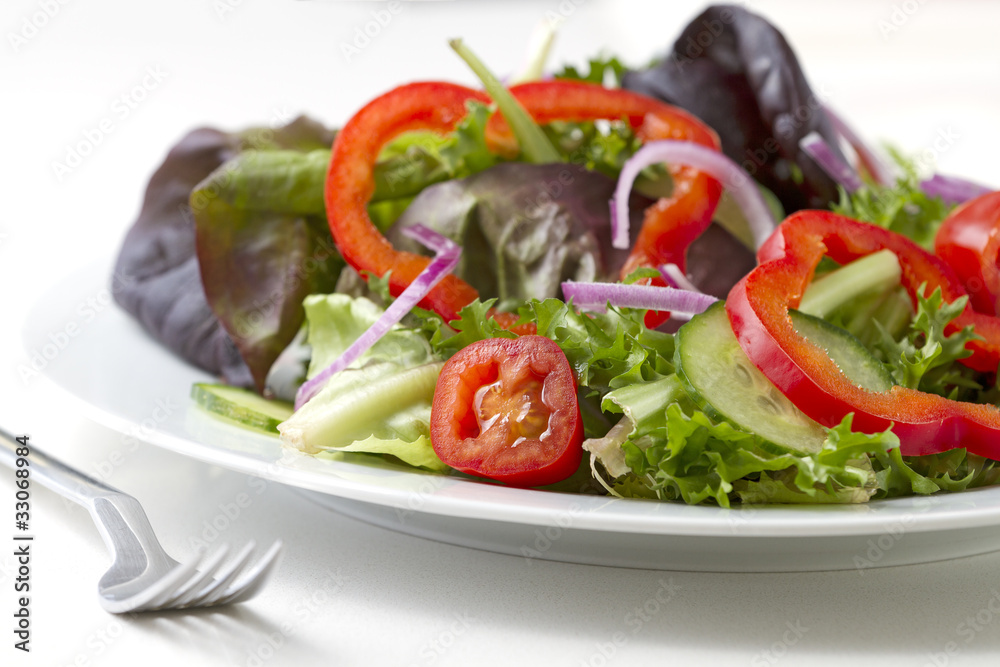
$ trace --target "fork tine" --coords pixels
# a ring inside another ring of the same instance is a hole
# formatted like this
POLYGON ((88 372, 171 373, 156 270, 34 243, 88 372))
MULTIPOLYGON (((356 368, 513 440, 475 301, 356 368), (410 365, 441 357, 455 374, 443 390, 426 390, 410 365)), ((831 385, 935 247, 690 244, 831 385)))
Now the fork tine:
POLYGON ((219 591, 223 591, 237 578, 244 568, 255 546, 255 542, 251 540, 244 547, 226 566, 217 572, 215 578, 205 586, 190 591, 185 595, 174 601, 173 605, 179 608, 201 606, 219 591))
POLYGON ((180 607, 180 600, 203 589, 207 582, 212 581, 214 574, 220 567, 228 552, 228 546, 224 544, 206 561, 201 561, 205 554, 201 552, 196 560, 202 564, 190 579, 171 590, 165 590, 162 595, 148 603, 148 607, 152 609, 162 609, 180 607))
POLYGON ((100 603, 105 610, 112 613, 125 613, 131 611, 142 611, 150 609, 149 601, 158 597, 165 591, 175 589, 179 582, 189 579, 196 570, 198 562, 194 561, 187 563, 179 563, 165 575, 147 588, 125 599, 116 600, 109 597, 114 594, 114 589, 107 590, 99 595, 100 603))
POLYGON ((245 601, 256 595, 263 587, 279 561, 283 546, 281 540, 277 540, 251 569, 245 573, 242 579, 234 584, 216 599, 203 603, 206 606, 236 603, 245 601))

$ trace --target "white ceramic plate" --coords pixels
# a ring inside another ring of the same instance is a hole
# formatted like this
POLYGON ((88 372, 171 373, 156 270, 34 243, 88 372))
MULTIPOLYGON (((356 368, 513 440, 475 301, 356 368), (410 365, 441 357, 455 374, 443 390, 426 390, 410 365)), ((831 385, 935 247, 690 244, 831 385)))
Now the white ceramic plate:
POLYGON ((67 277, 38 303, 25 323, 24 342, 29 355, 51 356, 43 371, 50 379, 84 403, 95 420, 134 437, 207 462, 305 489, 321 504, 376 525, 445 542, 520 556, 591 564, 698 571, 804 571, 862 568, 915 563, 971 555, 1000 549, 1000 488, 927 498, 894 499, 857 506, 783 506, 734 510, 515 489, 396 468, 316 459, 282 451, 277 440, 226 423, 201 411, 188 399, 191 383, 213 379, 177 359, 144 334, 137 324, 114 305, 98 310, 86 305, 106 302, 109 270, 101 266, 67 277), (75 325, 63 348, 52 355, 69 322, 75 325))

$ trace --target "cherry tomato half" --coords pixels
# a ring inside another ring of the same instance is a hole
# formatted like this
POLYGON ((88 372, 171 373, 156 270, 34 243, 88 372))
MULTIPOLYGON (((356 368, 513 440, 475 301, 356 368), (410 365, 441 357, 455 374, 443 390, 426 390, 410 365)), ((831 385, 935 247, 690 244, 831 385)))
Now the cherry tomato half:
POLYGON ((935 253, 949 264, 955 270, 970 298, 970 302, 976 311, 992 315, 998 314, 998 300, 1000 296, 1000 221, 1000 192, 993 192, 976 198, 956 208, 941 225, 935 238, 935 253))
POLYGON ((500 338, 483 340, 460 350, 443 367, 436 385, 430 423, 430 436, 434 450, 443 462, 460 471, 522 487, 540 486, 561 481, 575 472, 581 463, 583 432, 574 376, 566 357, 556 343, 546 337, 527 335, 512 339, 500 338))

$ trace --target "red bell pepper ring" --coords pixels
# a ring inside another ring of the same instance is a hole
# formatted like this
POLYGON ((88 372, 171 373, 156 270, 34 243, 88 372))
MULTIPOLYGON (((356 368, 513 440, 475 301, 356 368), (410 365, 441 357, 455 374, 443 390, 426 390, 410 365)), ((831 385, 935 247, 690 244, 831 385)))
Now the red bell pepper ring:
MULTIPOLYGON (((366 208, 375 188, 374 168, 383 147, 398 135, 411 130, 430 130, 442 133, 452 131, 459 121, 467 115, 466 102, 475 100, 489 105, 490 99, 485 93, 453 84, 438 82, 420 82, 399 87, 373 100, 363 108, 340 130, 334 143, 325 189, 325 202, 331 233, 345 261, 359 271, 369 271, 380 276, 391 270, 388 289, 396 297, 426 268, 430 260, 417 254, 396 250, 371 221, 366 208)), ((447 321, 457 319, 459 310, 479 296, 476 290, 456 276, 448 275, 420 303, 421 307, 435 311, 447 321)))
MULTIPOLYGON (((509 89, 539 124, 557 121, 625 120, 642 141, 671 139, 689 141, 719 150, 720 144, 716 133, 693 115, 657 100, 629 91, 605 88, 586 83, 567 81, 527 82, 509 89)), ((673 191, 670 197, 661 199, 646 210, 642 227, 629 257, 619 275, 623 279, 640 267, 656 268, 663 264, 672 263, 685 270, 687 248, 709 227, 722 191, 721 183, 704 173, 685 165, 669 165, 669 172, 673 180, 673 191)), ((513 140, 501 115, 495 115, 488 126, 496 141, 513 140)), ((662 279, 653 279, 652 284, 667 285, 662 279)))
POLYGON ((992 192, 973 199, 956 208, 943 222, 935 237, 935 253, 949 264, 955 271, 968 294, 973 308, 980 312, 992 315, 997 314, 1000 297, 1000 199, 1000 192, 992 192))
MULTIPOLYGON (((343 127, 335 142, 326 184, 325 200, 331 232, 346 261, 356 269, 382 275, 391 268, 390 293, 397 295, 427 266, 428 258, 395 250, 371 222, 365 207, 374 190, 373 168, 384 145, 403 132, 425 128, 446 134, 466 115, 466 101, 491 102, 483 92, 448 83, 424 82, 401 86, 370 102, 343 127)), ((691 115, 660 102, 628 91, 608 89, 593 84, 557 81, 522 84, 510 90, 540 124, 557 120, 578 121, 604 119, 625 119, 642 139, 678 139, 694 141, 718 149, 719 143, 714 132, 691 115)), ((684 269, 684 254, 689 244, 707 228, 722 191, 719 182, 689 167, 673 166, 674 194, 649 208, 636 245, 622 273, 623 277, 639 266, 654 267, 670 261, 684 269)), ((448 321, 456 319, 459 310, 479 296, 471 286, 454 276, 447 276, 421 303, 422 307, 432 309, 448 321)), ((486 137, 498 152, 516 147, 501 116, 492 117, 486 137)))
MULTIPOLYGON (((842 264, 883 249, 894 251, 902 266, 902 284, 913 299, 921 284, 926 283, 928 293, 940 287, 944 300, 949 302, 965 294, 955 274, 946 263, 899 234, 825 211, 802 211, 789 217, 758 251, 759 264, 732 289, 726 301, 727 312, 742 349, 754 363, 786 396, 809 416, 830 427, 849 413, 854 413, 854 428, 872 433, 893 426, 904 455, 924 455, 961 447, 984 457, 1000 459, 1000 409, 993 406, 960 402, 899 386, 882 393, 864 390, 849 381, 823 349, 812 344, 794 330, 787 309, 797 307, 818 262, 826 254, 842 264)), ((955 329, 972 323, 983 340, 969 344, 975 354, 962 361, 975 369, 995 372, 1000 358, 1000 319, 976 312, 969 305, 952 324, 955 329)))

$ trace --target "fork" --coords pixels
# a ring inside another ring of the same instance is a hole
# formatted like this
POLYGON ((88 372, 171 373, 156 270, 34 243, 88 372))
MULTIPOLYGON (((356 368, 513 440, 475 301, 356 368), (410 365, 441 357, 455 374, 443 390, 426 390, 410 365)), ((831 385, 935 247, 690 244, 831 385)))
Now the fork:
MULTIPOLYGON (((248 564, 255 545, 252 540, 223 568, 227 549, 224 545, 198 569, 199 561, 182 564, 169 557, 159 543, 141 505, 135 498, 81 472, 48 455, 34 445, 29 445, 28 466, 30 481, 39 483, 88 509, 113 557, 113 563, 97 584, 101 607, 109 612, 119 613, 216 606, 248 600, 260 591, 279 560, 282 546, 278 540, 252 565, 248 564)), ((17 469, 17 448, 22 447, 9 433, 0 428, 0 458, 10 468, 17 469)))

